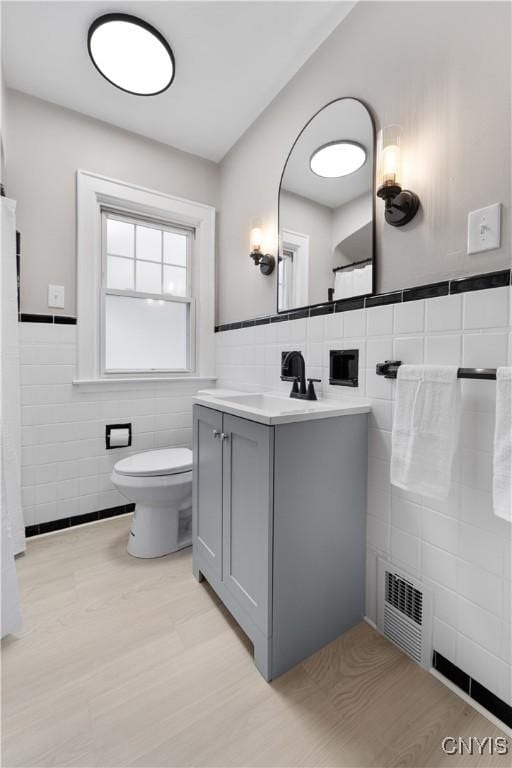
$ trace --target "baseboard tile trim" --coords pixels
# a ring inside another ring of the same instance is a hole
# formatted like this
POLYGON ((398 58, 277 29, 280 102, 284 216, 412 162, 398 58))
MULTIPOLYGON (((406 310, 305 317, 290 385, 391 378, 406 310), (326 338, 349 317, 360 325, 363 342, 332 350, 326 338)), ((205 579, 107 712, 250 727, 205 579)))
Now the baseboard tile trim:
MULTIPOLYGON (((490 699, 496 700, 500 706, 500 711, 506 710, 512 717, 512 707, 499 699, 496 695, 486 689, 477 681, 472 679, 465 673, 442 656, 439 652, 434 650, 432 656, 432 665, 429 670, 431 674, 491 722, 506 733, 508 736, 512 737, 512 719, 508 722, 503 721, 492 712, 480 704, 477 700, 451 680, 436 669, 435 665, 441 661, 445 662, 448 670, 452 668, 462 675, 466 675, 470 681, 469 686, 470 692, 472 682, 479 686, 484 692, 488 693, 490 699)), ((366 623, 378 632, 382 634, 376 625, 366 614, 363 619, 366 623)))
POLYGON ((460 698, 488 720, 494 725, 502 730, 507 736, 512 737, 512 728, 500 720, 452 682, 433 667, 432 666, 429 673, 448 688, 460 698))
MULTIPOLYGON (((110 521, 112 518, 100 518, 102 519, 97 519, 87 522, 50 531, 45 533, 33 534, 29 537, 31 540, 37 538, 46 538, 57 534, 68 533, 75 530, 84 528, 110 521)), ((117 517, 127 517, 131 515, 131 511, 114 516, 117 517)), ((25 555, 25 552, 21 553, 25 555)))
POLYGON ((471 701, 475 702, 509 728, 512 728, 512 706, 501 699, 495 694, 484 686, 478 681, 434 649, 432 659, 432 667, 446 679, 447 679, 459 689, 470 697, 471 701))
POLYGON ((135 504, 126 504, 89 513, 47 522, 25 527, 25 534, 26 538, 32 538, 36 536, 48 535, 83 526, 120 516, 130 514, 134 511, 135 504))

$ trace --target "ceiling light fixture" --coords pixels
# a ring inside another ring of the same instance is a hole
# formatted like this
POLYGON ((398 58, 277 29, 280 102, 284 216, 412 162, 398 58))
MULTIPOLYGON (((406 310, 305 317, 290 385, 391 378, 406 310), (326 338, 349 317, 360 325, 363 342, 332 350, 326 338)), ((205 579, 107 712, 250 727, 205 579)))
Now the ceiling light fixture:
POLYGON ((88 51, 94 66, 106 80, 119 89, 131 94, 149 96, 161 93, 171 86, 175 73, 175 62, 173 53, 167 41, 156 29, 146 22, 132 15, 120 13, 110 13, 97 18, 89 28, 88 37, 88 51))
POLYGON ((363 166, 366 161, 367 157, 364 147, 355 142, 349 141, 334 141, 321 146, 314 152, 310 159, 310 169, 317 175, 324 178, 339 178, 353 173, 363 166))

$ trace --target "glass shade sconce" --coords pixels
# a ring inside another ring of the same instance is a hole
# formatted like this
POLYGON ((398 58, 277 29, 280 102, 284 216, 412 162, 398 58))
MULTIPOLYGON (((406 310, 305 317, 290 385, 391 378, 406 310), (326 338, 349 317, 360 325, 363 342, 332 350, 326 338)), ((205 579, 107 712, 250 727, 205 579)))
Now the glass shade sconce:
POLYGON ((413 219, 419 209, 419 198, 415 193, 409 190, 403 190, 400 183, 401 175, 401 130, 399 125, 390 125, 381 130, 379 143, 377 177, 377 196, 385 200, 385 221, 393 227, 402 227, 413 219))
POLYGON ((260 272, 264 275, 268 276, 272 273, 275 267, 275 258, 270 254, 262 252, 263 233, 260 225, 251 227, 250 244, 251 249, 250 256, 253 260, 255 265, 260 267, 260 272))

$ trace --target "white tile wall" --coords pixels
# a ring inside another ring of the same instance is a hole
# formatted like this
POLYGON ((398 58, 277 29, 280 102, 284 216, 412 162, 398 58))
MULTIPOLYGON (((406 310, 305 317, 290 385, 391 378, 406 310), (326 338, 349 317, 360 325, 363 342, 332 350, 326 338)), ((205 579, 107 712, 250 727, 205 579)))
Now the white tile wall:
POLYGON ((19 323, 22 391, 22 491, 25 526, 91 512, 127 503, 126 499, 113 487, 110 477, 114 463, 130 453, 164 447, 191 445, 191 426, 192 396, 199 388, 196 383, 146 383, 127 389, 87 392, 71 383, 75 375, 76 345, 76 326, 44 324, 19 323), (105 450, 105 424, 132 422, 133 443, 130 448, 105 450))
POLYGON ((491 493, 495 390, 494 382, 466 381, 460 383, 463 396, 463 418, 453 486, 449 501, 441 503, 392 488, 389 481, 390 438, 395 383, 375 375, 375 363, 394 355, 406 362, 491 367, 512 365, 511 288, 500 288, 430 299, 231 331, 216 334, 219 385, 249 390, 269 389, 288 393, 290 384, 279 382, 281 350, 301 349, 305 355, 308 375, 323 378, 319 391, 328 398, 365 396, 371 400, 372 410, 369 419, 369 474, 367 528, 367 615, 376 619, 376 556, 381 553, 424 581, 434 592, 434 643, 438 650, 510 704, 510 663, 511 525, 493 515, 491 493), (357 390, 328 385, 328 351, 333 348, 358 348, 360 352, 360 382, 357 390))

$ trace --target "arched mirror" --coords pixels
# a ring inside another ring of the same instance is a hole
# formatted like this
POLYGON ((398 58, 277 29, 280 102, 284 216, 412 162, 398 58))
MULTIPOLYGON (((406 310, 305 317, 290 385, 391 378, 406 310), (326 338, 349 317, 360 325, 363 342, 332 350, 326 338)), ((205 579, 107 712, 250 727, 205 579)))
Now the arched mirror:
POLYGON ((374 288, 374 177, 375 131, 372 117, 363 103, 353 98, 340 98, 328 104, 311 118, 295 141, 288 156, 281 179, 279 197, 278 312, 372 293, 374 288))

